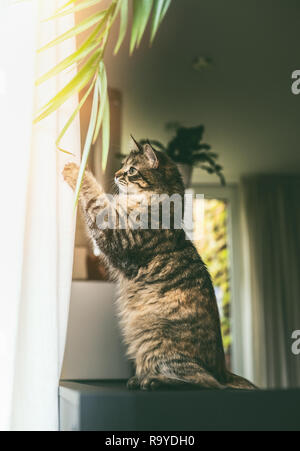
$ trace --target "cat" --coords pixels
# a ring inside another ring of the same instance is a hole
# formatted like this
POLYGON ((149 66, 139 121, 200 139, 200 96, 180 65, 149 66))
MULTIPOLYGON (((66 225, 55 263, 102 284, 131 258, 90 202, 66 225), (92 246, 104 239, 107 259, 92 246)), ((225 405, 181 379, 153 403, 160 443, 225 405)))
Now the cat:
MULTIPOLYGON (((175 228, 173 220, 169 228, 162 228, 160 219, 158 227, 141 229, 128 226, 111 228, 99 227, 99 218, 106 209, 106 216, 111 208, 120 222, 125 208, 126 199, 127 214, 142 208, 136 199, 140 195, 150 199, 153 194, 184 195, 184 185, 177 167, 165 153, 155 150, 150 143, 142 146, 134 140, 134 146, 120 169, 115 175, 115 182, 119 189, 118 200, 122 208, 118 209, 105 193, 90 172, 85 172, 79 198, 81 209, 85 219, 88 234, 96 247, 100 250, 118 283, 119 287, 118 307, 121 327, 128 350, 128 357, 134 361, 136 373, 127 383, 129 389, 153 390, 165 386, 185 386, 215 389, 235 388, 240 389, 252 389, 256 388, 252 383, 227 371, 221 333, 219 314, 213 286, 209 272, 191 241, 187 239, 184 228, 175 228), (121 196, 125 189, 128 196, 121 196)), ((69 163, 64 168, 63 175, 66 182, 75 190, 79 169, 75 163, 69 163)))

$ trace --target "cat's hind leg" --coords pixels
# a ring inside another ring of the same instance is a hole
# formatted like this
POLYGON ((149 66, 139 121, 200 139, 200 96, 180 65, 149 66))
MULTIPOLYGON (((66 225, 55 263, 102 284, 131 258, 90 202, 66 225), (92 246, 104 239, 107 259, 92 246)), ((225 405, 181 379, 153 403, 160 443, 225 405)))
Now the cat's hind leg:
POLYGON ((239 390, 257 390, 258 388, 252 383, 246 379, 244 378, 228 372, 227 375, 227 379, 226 386, 229 388, 239 390))
POLYGON ((205 370, 200 368, 193 374, 185 375, 180 379, 183 381, 188 384, 190 384, 199 387, 197 388, 210 389, 214 389, 223 390, 227 388, 224 384, 220 383, 216 378, 205 370))
POLYGON ((219 381, 209 372, 198 364, 194 362, 178 360, 173 361, 167 361, 157 365, 156 371, 131 378, 128 383, 128 388, 132 389, 153 390, 166 387, 183 388, 215 389, 222 390, 227 388, 227 386, 219 381))
POLYGON ((154 390, 166 388, 179 388, 186 389, 184 388, 212 389, 216 389, 220 390, 228 388, 221 384, 212 376, 202 373, 197 373, 194 375, 184 376, 179 379, 175 377, 170 377, 162 375, 148 375, 141 378, 135 376, 130 379, 127 384, 128 389, 133 390, 154 390))
POLYGON ((166 361, 159 365, 159 373, 177 382, 178 381, 205 389, 224 389, 228 387, 220 381, 211 373, 195 361, 191 361, 181 355, 179 359, 171 359, 166 361))

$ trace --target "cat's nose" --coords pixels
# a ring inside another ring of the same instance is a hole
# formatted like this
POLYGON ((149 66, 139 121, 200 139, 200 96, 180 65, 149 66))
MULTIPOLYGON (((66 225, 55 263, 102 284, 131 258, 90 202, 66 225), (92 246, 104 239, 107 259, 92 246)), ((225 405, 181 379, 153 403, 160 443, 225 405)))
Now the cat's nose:
POLYGON ((117 183, 122 174, 122 170, 121 172, 120 170, 115 173, 115 178, 114 179, 116 183, 117 183))

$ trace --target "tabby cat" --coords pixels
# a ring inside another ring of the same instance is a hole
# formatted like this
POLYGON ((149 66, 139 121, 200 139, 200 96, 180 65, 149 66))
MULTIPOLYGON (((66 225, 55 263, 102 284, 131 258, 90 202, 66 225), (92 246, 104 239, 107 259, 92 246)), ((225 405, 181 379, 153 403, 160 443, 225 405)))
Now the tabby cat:
MULTIPOLYGON (((219 315, 214 290, 210 276, 206 267, 191 241, 187 239, 183 228, 176 228, 171 224, 170 228, 142 229, 127 227, 103 228, 99 227, 99 218, 106 208, 116 209, 90 172, 85 172, 80 195, 80 203, 90 237, 101 252, 119 284, 119 295, 118 304, 120 323, 128 350, 128 357, 134 361, 137 374, 127 382, 130 389, 155 389, 162 386, 192 386, 216 389, 232 388, 247 389, 256 388, 250 382, 226 370, 219 315)), ((129 212, 139 208, 135 198, 138 193, 149 198, 154 194, 184 195, 184 188, 181 176, 175 164, 163 153, 153 149, 149 143, 142 147, 136 141, 134 147, 115 176, 115 181, 120 193, 126 188, 129 196, 116 196, 125 198, 129 212)), ((79 169, 75 163, 68 163, 63 170, 64 178, 73 189, 75 188, 79 169)), ((116 216, 121 222, 122 208, 116 211, 116 216)))

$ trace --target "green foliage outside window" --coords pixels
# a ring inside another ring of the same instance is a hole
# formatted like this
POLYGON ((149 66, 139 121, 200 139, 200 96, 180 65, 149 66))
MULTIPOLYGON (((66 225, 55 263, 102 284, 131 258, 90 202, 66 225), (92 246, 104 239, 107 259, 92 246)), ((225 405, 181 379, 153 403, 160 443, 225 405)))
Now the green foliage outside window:
POLYGON ((217 297, 221 315, 221 323, 224 346, 227 357, 229 361, 232 341, 230 322, 230 304, 231 300, 230 279, 230 266, 228 240, 228 205, 226 201, 215 199, 205 199, 204 220, 204 226, 202 240, 195 242, 196 247, 207 266, 211 274, 217 297))

